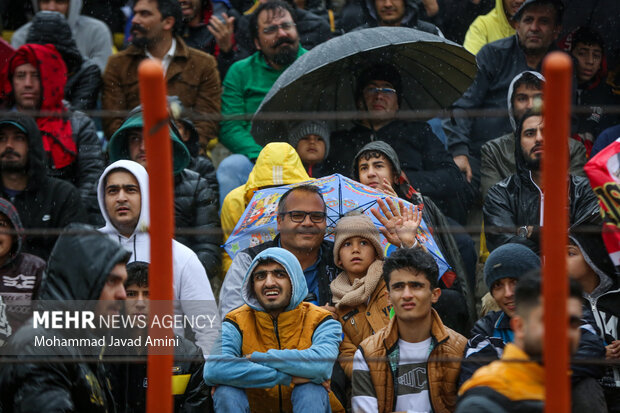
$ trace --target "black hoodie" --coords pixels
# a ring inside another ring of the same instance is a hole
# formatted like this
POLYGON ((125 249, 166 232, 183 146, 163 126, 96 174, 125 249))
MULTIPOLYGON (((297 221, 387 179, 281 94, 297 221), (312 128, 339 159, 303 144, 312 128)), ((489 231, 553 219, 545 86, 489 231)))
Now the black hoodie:
POLYGON ((0 294, 6 305, 6 314, 9 323, 14 333, 31 315, 31 302, 33 293, 38 289, 46 263, 39 257, 21 252, 23 235, 23 228, 18 214, 13 205, 5 199, 0 198, 0 212, 8 218, 12 227, 18 234, 13 236, 12 248, 8 253, 6 259, 0 267, 0 294))
MULTIPOLYGON (((569 237, 580 250, 587 264, 599 277, 600 283, 590 294, 584 293, 584 301, 591 310, 598 329, 599 336, 603 339, 605 346, 620 338, 618 331, 618 319, 620 315, 620 288, 618 284, 618 275, 608 254, 602 238, 600 232, 591 233, 587 228, 577 225, 570 228, 569 237)), ((607 367, 605 374, 600 383, 606 388, 611 388, 617 391, 620 386, 620 367, 607 367)))
MULTIPOLYGON (((55 351, 63 351, 62 357, 72 360, 67 363, 44 362, 17 363, 4 366, 0 371, 0 403, 4 408, 3 412, 41 411, 68 412, 114 412, 109 380, 101 363, 87 363, 80 359, 81 353, 76 347, 55 347, 55 351)), ((71 300, 98 300, 104 287, 109 273, 116 264, 126 262, 131 254, 124 250, 118 243, 85 225, 72 225, 70 229, 89 233, 71 234, 67 233, 60 236, 50 257, 48 267, 44 275, 38 298, 42 300, 57 300, 63 302, 71 300)), ((62 338, 58 332, 64 330, 55 330, 54 334, 42 327, 34 328, 32 321, 28 323, 11 337, 5 348, 6 352, 23 361, 34 356, 41 357, 41 349, 34 345, 37 336, 62 338)))
MULTIPOLYGON (((24 229, 42 229, 46 230, 61 229, 73 222, 87 222, 87 217, 78 190, 71 184, 63 180, 47 177, 46 171, 44 150, 39 130, 35 121, 30 116, 17 112, 10 112, 0 115, 0 123, 4 121, 12 121, 22 126, 28 132, 28 159, 27 172, 29 179, 26 189, 18 193, 13 193, 5 189, 2 180, 0 180, 0 196, 11 201, 20 215, 24 229)), ((56 240, 56 235, 30 235, 25 238, 23 245, 23 251, 40 257, 46 260, 49 255, 56 240)), ((0 174, 2 169, 0 164, 0 174)))
MULTIPOLYGON (((542 220, 541 212, 544 201, 541 190, 534 182, 531 175, 531 171, 527 168, 520 142, 520 127, 515 134, 515 156, 517 173, 497 183, 488 190, 483 207, 485 234, 489 251, 509 242, 521 243, 539 254, 539 232, 542 220), (528 238, 517 235, 517 228, 531 225, 534 229, 532 236, 528 238)), ((599 204, 587 178, 569 175, 569 224, 586 223, 594 225, 600 225, 599 204)))

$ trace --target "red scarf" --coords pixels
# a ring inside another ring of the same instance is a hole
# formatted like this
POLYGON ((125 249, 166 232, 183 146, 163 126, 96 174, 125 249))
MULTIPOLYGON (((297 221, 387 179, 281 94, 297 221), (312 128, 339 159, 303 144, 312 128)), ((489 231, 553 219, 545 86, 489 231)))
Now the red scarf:
MULTIPOLYGON (((54 46, 50 44, 45 45, 27 44, 17 49, 0 75, 0 99, 11 96, 12 92, 11 80, 17 67, 28 63, 33 65, 39 73, 41 88, 41 104, 39 110, 46 112, 55 112, 61 114, 66 111, 62 101, 64 97, 64 89, 67 78, 67 68, 62 58, 54 46)), ((69 119, 60 117, 37 117, 36 121, 42 136, 44 150, 50 156, 56 169, 60 169, 74 163, 77 153, 77 146, 72 137, 72 127, 69 119)))

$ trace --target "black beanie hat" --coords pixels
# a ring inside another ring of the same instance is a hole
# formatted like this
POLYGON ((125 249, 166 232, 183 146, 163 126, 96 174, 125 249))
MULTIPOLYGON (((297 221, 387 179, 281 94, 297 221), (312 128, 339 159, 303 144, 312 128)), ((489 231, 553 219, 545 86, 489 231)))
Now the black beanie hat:
POLYGON ((492 251, 485 263, 484 270, 484 279, 489 291, 494 282, 503 278, 511 278, 518 279, 530 271, 540 268, 540 259, 533 251, 521 244, 513 243, 509 243, 501 246, 492 251))
POLYGON ((364 88, 373 80, 382 80, 391 83, 397 94, 399 107, 401 103, 402 82, 400 74, 397 68, 390 64, 381 63, 372 66, 361 72, 357 80, 355 95, 355 101, 357 102, 362 96, 364 88))

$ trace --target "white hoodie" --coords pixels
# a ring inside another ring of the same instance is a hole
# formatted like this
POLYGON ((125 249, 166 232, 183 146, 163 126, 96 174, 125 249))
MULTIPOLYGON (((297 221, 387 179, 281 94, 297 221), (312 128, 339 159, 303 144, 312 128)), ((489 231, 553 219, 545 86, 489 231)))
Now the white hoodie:
MULTIPOLYGON (((108 166, 99 179, 97 193, 100 210, 106 222, 106 226, 99 230, 108 234, 133 254, 128 262, 138 261, 150 262, 149 207, 149 184, 147 170, 138 163, 127 160, 120 160, 108 166), (104 180, 110 171, 119 168, 125 169, 135 177, 139 184, 141 195, 141 211, 137 226, 131 236, 127 237, 121 235, 111 222, 105 207, 104 180)), ((219 318, 214 296, 205 269, 194 252, 183 244, 173 240, 173 278, 174 310, 176 315, 200 316, 200 327, 194 326, 195 341, 201 348, 206 357, 212 345, 219 334, 219 318)), ((183 328, 175 328, 174 333, 184 337, 183 328)))

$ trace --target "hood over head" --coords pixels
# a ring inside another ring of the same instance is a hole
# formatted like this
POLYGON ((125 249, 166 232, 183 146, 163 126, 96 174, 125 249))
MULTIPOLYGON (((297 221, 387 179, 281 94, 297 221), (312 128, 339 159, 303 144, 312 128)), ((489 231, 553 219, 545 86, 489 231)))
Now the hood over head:
POLYGON ((259 303, 253 292, 251 279, 253 271, 262 261, 268 260, 274 260, 284 267, 290 278, 292 289, 291 299, 284 311, 290 311, 294 309, 304 300, 308 293, 308 290, 304 274, 300 264, 296 257, 290 252, 282 248, 277 247, 273 247, 265 250, 258 254, 253 260, 243 280, 241 293, 245 303, 254 310, 263 312, 265 311, 259 303))
POLYGON ((26 39, 26 43, 42 44, 53 44, 61 55, 67 67, 69 74, 75 73, 81 66, 83 62, 83 58, 78 49, 68 22, 61 13, 48 11, 40 11, 33 17, 26 39))
MULTIPOLYGON (((0 113, 0 127, 4 124, 10 124, 19 128, 28 136, 28 170, 27 172, 29 177, 28 188, 36 188, 46 176, 46 166, 44 160, 44 150, 40 131, 34 119, 28 115, 15 111, 0 113)), ((3 185, 0 180, 0 187, 3 185)))
POLYGON ((111 172, 118 169, 123 169, 132 174, 136 179, 140 187, 141 199, 141 212, 134 233, 139 232, 147 232, 150 224, 149 207, 149 179, 148 174, 145 168, 136 162, 128 160, 120 160, 113 163, 106 168, 99 179, 97 189, 97 194, 100 211, 105 220, 106 224, 100 231, 110 234, 119 234, 117 229, 111 222, 105 206, 105 187, 104 185, 107 175, 111 172))
MULTIPOLYGON (((130 158, 127 134, 130 129, 143 129, 143 117, 141 108, 136 108, 131 112, 129 116, 115 133, 111 136, 108 146, 108 152, 111 163, 123 159, 129 160, 130 158)), ((173 173, 177 174, 183 171, 189 164, 191 160, 189 152, 187 148, 180 138, 178 130, 170 123, 169 132, 172 143, 173 165, 173 173)))
POLYGON ((366 152, 378 152, 384 155, 392 164, 394 168, 396 176, 400 176, 402 171, 402 170, 398 156, 395 150, 389 144, 385 142, 380 140, 375 140, 377 141, 372 141, 365 145, 355 156, 352 166, 352 175, 354 179, 359 180, 359 172, 357 167, 360 157, 366 152))
POLYGON ((117 242, 97 231, 91 226, 83 224, 71 224, 66 227, 66 232, 59 237, 51 253, 39 290, 38 299, 43 300, 98 300, 111 270, 117 263, 125 263, 129 260, 131 253, 127 251, 117 242))
POLYGON ((587 264, 600 277, 600 285, 593 291, 592 295, 597 296, 609 290, 613 286, 617 285, 617 276, 615 268, 610 258, 606 248, 600 231, 592 232, 591 225, 577 223, 569 228, 569 238, 580 250, 587 264))
POLYGON ((39 73, 39 77, 41 86, 41 98, 39 110, 46 111, 62 112, 65 110, 63 101, 64 95, 64 90, 67 80, 67 68, 63 59, 53 44, 24 44, 15 51, 7 63, 0 71, 0 101, 8 100, 12 106, 15 104, 13 95, 12 80, 13 75, 18 66, 29 63, 34 66, 39 73))
MULTIPOLYGON (((69 24, 73 31, 75 29, 82 10, 83 4, 83 0, 69 0, 69 7, 68 12, 66 17, 69 24)), ((31 0, 35 13, 40 11, 39 4, 39 0, 31 0)))
POLYGON ((534 116, 542 116, 541 110, 533 109, 529 110, 524 114, 523 118, 518 121, 516 130, 515 131, 515 148, 514 146, 515 161, 517 174, 527 173, 529 176, 530 170, 523 155, 523 151, 521 145, 521 135, 524 121, 528 118, 534 116))
POLYGON ((16 256, 20 253, 24 236, 23 235, 23 227, 18 213, 13 204, 7 200, 0 197, 0 213, 4 214, 10 221, 12 226, 10 229, 16 231, 17 235, 13 235, 13 244, 8 259, 4 262, 3 266, 10 264, 16 256))
POLYGON ((509 86, 507 97, 507 104, 509 115, 509 119, 514 132, 517 128, 517 121, 515 118, 513 108, 512 101, 514 90, 515 85, 524 75, 529 74, 534 76, 541 80, 543 83, 547 81, 541 73, 534 71, 524 71, 515 76, 512 80, 509 86))
POLYGON ((251 172, 245 185, 245 202, 249 203, 255 191, 264 187, 286 185, 310 180, 311 179, 308 175, 297 152, 290 144, 283 142, 273 142, 266 145, 261 151, 251 172))

